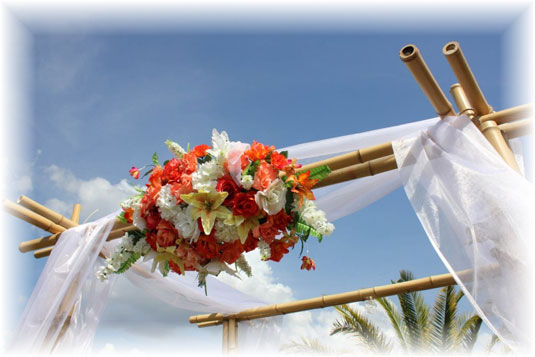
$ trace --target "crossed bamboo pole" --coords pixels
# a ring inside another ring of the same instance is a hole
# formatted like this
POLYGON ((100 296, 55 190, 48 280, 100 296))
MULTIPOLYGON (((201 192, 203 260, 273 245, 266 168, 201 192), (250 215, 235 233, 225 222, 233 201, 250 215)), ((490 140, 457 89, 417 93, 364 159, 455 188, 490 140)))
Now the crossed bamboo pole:
MULTIPOLYGON (((330 175, 317 184, 314 188, 319 188, 377 174, 396 169, 397 165, 393 152, 392 143, 389 142, 358 150, 314 163, 302 166, 302 170, 308 170, 321 165, 327 165, 333 170, 330 175)), ((19 243, 19 251, 24 253, 34 251, 34 258, 41 258, 49 256, 61 233, 68 229, 78 225, 72 220, 36 202, 21 194, 16 204, 8 200, 3 200, 3 207, 5 211, 33 225, 54 234, 31 240, 19 243)), ((485 123, 490 121, 500 123, 497 127, 509 139, 527 134, 532 131, 532 122, 528 119, 511 121, 516 119, 530 117, 534 113, 533 105, 528 104, 478 117, 479 122, 485 123)), ((122 237, 126 232, 137 229, 135 226, 116 220, 107 240, 112 240, 122 237)))

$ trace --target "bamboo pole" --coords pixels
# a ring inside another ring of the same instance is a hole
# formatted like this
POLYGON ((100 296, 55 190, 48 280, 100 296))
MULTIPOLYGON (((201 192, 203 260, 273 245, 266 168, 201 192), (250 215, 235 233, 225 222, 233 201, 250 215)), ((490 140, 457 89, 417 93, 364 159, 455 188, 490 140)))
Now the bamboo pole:
POLYGON ((21 195, 18 200, 17 203, 44 217, 48 219, 54 223, 68 229, 76 226, 77 224, 70 219, 38 203, 23 195, 21 195))
MULTIPOLYGON (((223 325, 222 334, 223 342, 222 344, 223 354, 228 354, 229 350, 229 322, 228 320, 224 320, 222 321, 223 325)), ((199 326, 198 324, 198 327, 202 327, 204 326, 199 326)))
POLYGON ((53 233, 57 233, 65 231, 65 228, 38 214, 28 209, 18 205, 4 198, 3 203, 3 207, 5 211, 25 221, 46 231, 53 233))
MULTIPOLYGON (((468 64, 459 44, 453 41, 446 44, 443 48, 443 52, 447 59, 460 84, 465 92, 469 102, 474 108, 478 117, 492 113, 493 109, 488 103, 482 92, 476 79, 468 64)), ((480 128, 487 139, 493 146, 499 154, 509 166, 519 173, 521 173, 515 159, 514 155, 509 147, 497 125, 497 122, 492 120, 487 117, 485 124, 480 120, 480 128)))
POLYGON ((479 126, 479 120, 473 120, 476 114, 469 101, 462 87, 457 82, 450 87, 450 92, 457 106, 458 111, 458 115, 465 115, 473 121, 476 126, 479 126))
MULTIPOLYGON (((299 171, 305 171, 323 165, 328 165, 333 171, 342 168, 380 158, 393 154, 392 144, 389 142, 362 149, 309 164, 303 166, 299 171)), ((534 109, 532 104, 526 104, 479 117, 479 122, 484 122, 491 119, 500 123, 507 123, 518 119, 530 117, 533 113, 534 109)), ((499 128, 506 134, 510 131, 522 128, 522 131, 514 132, 519 134, 523 132, 528 132, 528 121, 521 124, 511 125, 499 125, 499 128)), ((315 188, 322 186, 317 185, 315 188)))
POLYGON ((466 94, 468 101, 473 107, 479 116, 488 114, 493 111, 492 107, 488 104, 468 64, 459 44, 453 41, 446 44, 443 48, 443 53, 448 61, 461 86, 466 94))
POLYGON ((414 77, 440 117, 455 115, 455 111, 436 81, 416 46, 412 44, 410 44, 403 47, 400 51, 400 58, 406 65, 414 77))
MULTIPOLYGON (((120 229, 115 230, 110 232, 109 236, 107 237, 107 241, 117 239, 123 237, 126 232, 138 229, 138 228, 132 225, 127 227, 120 229)), ((57 236, 52 245, 45 248, 39 249, 34 252, 34 257, 37 259, 49 256, 60 235, 57 236)), ((29 243, 24 246, 25 251, 30 251, 36 249, 31 244, 32 240, 28 242, 24 242, 19 245, 19 250, 21 250, 21 245, 24 243, 29 243)), ((45 241, 49 245, 51 240, 45 241)), ((34 241, 39 241, 38 239, 34 241)), ((40 243, 37 242, 36 245, 40 243)))
MULTIPOLYGON (((398 283, 363 289, 339 294, 327 295, 315 298, 247 309, 235 314, 228 315, 226 316, 220 313, 216 313, 192 316, 188 319, 190 323, 201 323, 231 319, 242 320, 248 320, 261 318, 332 306, 400 294, 410 292, 442 287, 457 284, 451 274, 442 274, 414 280, 398 283)), ((468 276, 473 272, 470 270, 458 272, 459 276, 468 276)))
POLYGON ((332 171, 327 177, 314 186, 314 188, 319 188, 364 177, 371 176, 384 172, 392 170, 397 168, 397 164, 394 155, 390 155, 376 159, 360 164, 358 164, 332 171))
POLYGON ((502 133, 496 122, 492 121, 486 121, 481 124, 480 128, 483 134, 496 150, 498 153, 510 167, 516 171, 516 172, 521 173, 515 158, 502 133))
POLYGON ((376 145, 366 148, 361 149, 348 153, 309 164, 303 166, 299 171, 306 171, 319 166, 328 165, 331 170, 334 170, 369 161, 375 159, 393 154, 393 149, 390 141, 382 144, 376 145))
POLYGON ((237 320, 232 318, 228 320, 228 352, 230 355, 234 355, 237 353, 238 347, 238 327, 237 320))
POLYGON ((498 126, 507 140, 526 135, 532 134, 533 130, 533 124, 532 120, 528 119, 523 119, 525 120, 521 120, 509 123, 505 123, 498 126))
POLYGON ((533 118, 534 110, 534 104, 530 103, 514 107, 504 110, 496 112, 481 116, 479 119, 481 123, 488 121, 493 121, 498 124, 501 124, 514 121, 520 119, 533 118))

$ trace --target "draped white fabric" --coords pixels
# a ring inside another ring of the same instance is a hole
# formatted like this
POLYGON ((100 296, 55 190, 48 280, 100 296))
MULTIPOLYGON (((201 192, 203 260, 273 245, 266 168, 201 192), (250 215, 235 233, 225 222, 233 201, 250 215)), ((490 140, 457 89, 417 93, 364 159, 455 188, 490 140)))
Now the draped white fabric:
POLYGON ((495 333, 511 348, 519 352, 530 348, 530 327, 532 323, 530 309, 534 299, 529 288, 533 258, 533 246, 534 190, 533 185, 507 165, 469 119, 463 116, 446 118, 415 136, 393 142, 394 151, 405 191, 423 227, 436 251, 480 316, 495 333))
MULTIPOLYGON (((515 307, 504 303, 502 295, 511 290, 490 289, 488 283, 506 283, 507 289, 513 289, 518 282, 514 279, 506 281, 511 269, 517 269, 531 259, 521 249, 521 244, 511 243, 509 239, 521 240, 528 237, 522 225, 527 215, 522 208, 510 203, 516 200, 525 200, 531 186, 506 166, 480 134, 462 119, 441 121, 436 118, 393 127, 288 147, 289 156, 311 161, 408 136, 413 138, 397 141, 394 147, 400 170, 316 190, 317 205, 326 212, 329 219, 334 220, 350 214, 376 201, 403 184, 427 234, 447 267, 453 272, 477 267, 477 274, 472 274, 471 279, 459 280, 470 300, 493 328, 513 344, 510 333, 517 334, 514 325, 515 307), (493 252, 499 252, 510 259, 508 268, 499 269, 502 275, 490 276, 482 269, 497 262, 493 252), (420 152, 431 155, 427 163, 419 160, 424 154, 416 155, 418 149, 415 145, 422 142, 423 138, 427 138, 420 152), (428 188, 437 188, 440 195, 429 194, 428 188), (489 295, 494 304, 490 307, 478 305, 487 303, 489 295), (522 195, 513 193, 517 188, 526 189, 522 195), (480 252, 485 252, 491 260, 484 260, 480 252), (463 210, 466 203, 470 209, 470 216, 463 210), (446 185, 441 183, 451 178, 453 183, 446 185), (486 186, 480 185, 480 175, 484 179, 486 186), (486 225, 492 223, 494 228, 490 232, 486 225), (434 171, 439 163, 445 167, 434 171), (486 287, 481 287, 480 281, 486 281, 486 287), (455 175, 460 167, 462 175, 455 175), (461 139, 455 138, 458 131, 461 139)), ((53 347, 45 341, 54 341, 73 304, 75 308, 69 329, 55 350, 83 352, 88 350, 113 281, 104 284, 94 278, 95 261, 100 249, 110 250, 117 242, 109 242, 104 246, 104 239, 114 218, 115 214, 96 222, 70 230, 62 236, 48 261, 25 311, 13 345, 25 351, 51 351, 53 347)), ((131 282, 155 297, 177 308, 203 312, 232 313, 263 303, 210 277, 208 283, 208 296, 196 285, 195 273, 182 276, 171 274, 166 278, 150 273, 150 266, 141 262, 124 274, 131 282)), ((261 322, 252 325, 248 322, 240 324, 240 344, 258 348, 258 336, 275 330, 261 322), (245 336, 255 336, 254 340, 243 341, 245 336)))
POLYGON ((62 349, 68 345, 75 346, 79 352, 85 352, 90 346, 99 317, 105 305, 102 301, 95 297, 108 290, 109 284, 98 285, 93 273, 98 254, 103 247, 114 221, 114 215, 110 215, 99 220, 70 229, 62 234, 55 248, 52 252, 23 313, 12 344, 11 351, 19 353, 52 352, 56 347, 62 349), (71 331, 67 333, 62 333, 62 328, 74 305, 75 308, 71 320, 71 331), (64 334, 62 346, 54 346, 54 342, 60 334, 64 334), (83 297, 83 304, 80 296, 82 290, 88 291, 83 297))

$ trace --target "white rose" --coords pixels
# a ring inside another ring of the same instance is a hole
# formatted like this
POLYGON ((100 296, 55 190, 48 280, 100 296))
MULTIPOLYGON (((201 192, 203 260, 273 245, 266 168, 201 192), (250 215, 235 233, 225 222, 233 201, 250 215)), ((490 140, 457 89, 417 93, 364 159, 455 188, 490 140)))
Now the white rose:
POLYGON ((276 180, 272 181, 268 188, 263 191, 258 191, 255 196, 255 200, 258 206, 270 215, 274 215, 278 213, 285 206, 286 202, 286 193, 287 189, 283 182, 278 177, 276 180))

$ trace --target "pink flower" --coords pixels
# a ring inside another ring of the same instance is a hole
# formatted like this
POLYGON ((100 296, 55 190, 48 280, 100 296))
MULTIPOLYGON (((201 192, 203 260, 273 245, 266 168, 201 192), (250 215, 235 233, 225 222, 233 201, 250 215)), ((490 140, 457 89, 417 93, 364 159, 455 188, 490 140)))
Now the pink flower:
POLYGON ((129 174, 135 179, 139 179, 140 175, 140 170, 134 166, 129 170, 129 174))
POLYGON ((264 161, 262 161, 256 172, 254 177, 254 181, 252 187, 259 191, 262 191, 269 187, 271 182, 278 177, 278 172, 271 165, 264 161))

